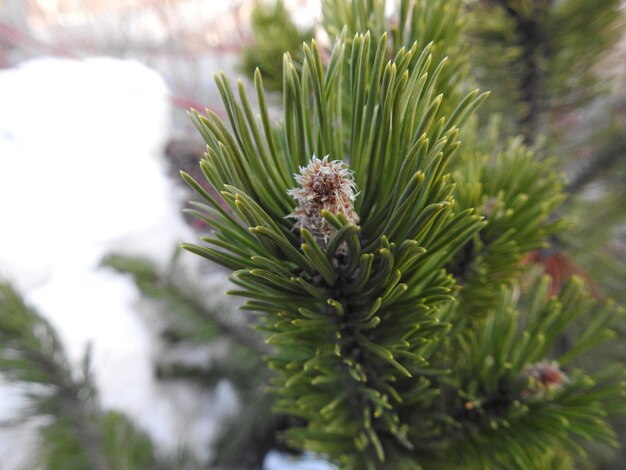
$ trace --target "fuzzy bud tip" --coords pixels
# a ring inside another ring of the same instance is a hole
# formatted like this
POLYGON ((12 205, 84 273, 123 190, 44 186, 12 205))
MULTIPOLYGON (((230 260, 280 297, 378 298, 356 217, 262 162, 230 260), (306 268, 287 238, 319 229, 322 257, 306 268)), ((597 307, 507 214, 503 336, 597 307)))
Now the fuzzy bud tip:
POLYGON ((321 160, 314 155, 306 167, 300 167, 300 173, 294 175, 296 181, 301 187, 288 190, 288 194, 292 196, 297 202, 297 208, 288 216, 296 219, 295 228, 305 228, 310 231, 320 246, 325 248, 331 235, 336 231, 322 216, 322 211, 326 210, 333 214, 341 214, 354 224, 358 223, 359 218, 354 209, 354 202, 357 194, 352 172, 342 160, 329 161, 327 155, 321 160))
POLYGON ((568 380, 567 376, 561 369, 556 361, 544 361, 533 364, 527 366, 524 372, 524 376, 530 380, 529 389, 524 392, 525 398, 542 393, 542 392, 559 390, 568 380))

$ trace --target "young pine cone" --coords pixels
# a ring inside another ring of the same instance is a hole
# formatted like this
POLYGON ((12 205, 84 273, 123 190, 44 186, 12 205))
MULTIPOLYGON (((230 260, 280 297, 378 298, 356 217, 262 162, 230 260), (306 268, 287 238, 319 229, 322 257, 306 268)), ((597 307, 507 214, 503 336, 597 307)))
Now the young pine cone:
MULTIPOLYGON (((288 216, 296 219, 295 228, 305 228, 309 230, 321 248, 325 249, 331 236, 336 229, 323 218, 322 211, 326 210, 334 214, 343 214, 351 223, 358 224, 359 218, 354 209, 354 201, 357 193, 352 171, 348 169, 346 164, 342 160, 329 161, 327 155, 321 160, 314 155, 306 167, 300 167, 300 174, 293 174, 300 187, 291 189, 287 192, 299 203, 293 213, 288 216)), ((345 245, 338 250, 345 252, 345 245)))

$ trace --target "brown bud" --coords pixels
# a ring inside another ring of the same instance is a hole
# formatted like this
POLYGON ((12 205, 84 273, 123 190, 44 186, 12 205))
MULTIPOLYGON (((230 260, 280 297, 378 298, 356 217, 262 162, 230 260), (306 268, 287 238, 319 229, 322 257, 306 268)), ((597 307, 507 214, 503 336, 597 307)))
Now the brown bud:
POLYGON ((334 214, 342 214, 352 223, 358 223, 359 218, 354 209, 355 192, 356 188, 352 172, 342 160, 329 161, 327 155, 321 160, 314 156, 306 167, 300 167, 300 174, 293 175, 301 187, 288 190, 288 192, 298 203, 293 213, 288 216, 297 219, 295 227, 309 230, 320 246, 325 248, 331 235, 336 231, 323 217, 321 211, 326 210, 334 214))
POLYGON ((523 392, 523 397, 526 398, 548 391, 555 391, 560 389, 568 380, 566 375, 560 368, 556 361, 543 361, 538 363, 532 364, 527 366, 524 372, 524 376, 530 379, 529 389, 523 392))

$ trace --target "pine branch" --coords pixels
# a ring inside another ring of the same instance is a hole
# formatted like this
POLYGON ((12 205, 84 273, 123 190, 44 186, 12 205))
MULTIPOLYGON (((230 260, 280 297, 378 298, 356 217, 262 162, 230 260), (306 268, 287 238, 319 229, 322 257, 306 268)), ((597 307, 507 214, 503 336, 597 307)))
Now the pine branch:
POLYGON ((527 254, 544 246, 547 237, 559 230, 564 225, 553 214, 563 199, 561 192, 563 182, 552 160, 535 161, 532 150, 521 143, 521 138, 506 141, 502 136, 498 122, 494 122, 486 131, 480 133, 475 120, 464 128, 462 137, 466 149, 457 159, 453 176, 457 185, 455 195, 459 208, 467 209, 474 208, 485 217, 485 226, 456 256, 447 267, 461 285, 459 312, 464 315, 484 315, 499 300, 500 285, 516 285, 527 267, 522 261, 527 254))
POLYGON ((457 411, 454 415, 458 425, 455 431, 449 433, 453 438, 451 461, 457 460, 472 469, 471 460, 476 458, 477 468, 487 468, 497 462, 510 468, 545 468, 535 462, 537 457, 550 455, 568 448, 581 450, 579 440, 570 440, 576 435, 588 440, 594 438, 612 446, 616 446, 615 435, 602 421, 624 390, 622 380, 624 373, 623 367, 611 368, 587 376, 572 366, 572 360, 615 335, 611 330, 623 313, 611 303, 600 305, 594 303, 585 295, 579 280, 574 280, 565 287, 559 299, 546 297, 551 281, 544 277, 527 312, 518 311, 510 291, 502 290, 500 306, 479 328, 461 335, 457 361, 462 361, 462 386, 449 377, 443 380, 444 387, 452 387, 445 395, 456 404, 457 411), (586 317, 594 321, 573 340, 574 346, 564 353, 559 353, 559 339, 574 323, 586 317), (550 424, 558 422, 560 413, 568 422, 558 434, 550 424), (604 406, 598 407, 593 398, 604 396, 604 406), (486 446, 492 451, 488 458, 481 449, 486 446), (510 452, 511 446, 518 449, 514 457, 510 452), (556 361, 546 361, 545 356, 555 357, 556 361))
MULTIPOLYGON (((50 324, 35 311, 27 306, 14 289, 7 284, 0 284, 0 371, 5 379, 21 386, 29 402, 28 408, 24 410, 25 418, 46 417, 46 423, 39 428, 41 444, 37 451, 39 463, 51 470, 64 468, 107 470, 114 468, 159 469, 163 463, 155 459, 151 442, 145 435, 137 430, 123 416, 103 412, 100 408, 89 370, 89 354, 84 357, 82 375, 77 378, 65 355, 64 350, 58 336, 50 324)), ((192 466, 192 461, 188 459, 187 464, 192 466)))
POLYGON ((211 463, 212 468, 240 469, 261 468, 266 454, 273 449, 286 450, 294 453, 294 449, 285 446, 283 442, 277 440, 276 436, 283 432, 292 424, 288 418, 283 415, 278 415, 272 411, 275 397, 264 388, 247 390, 242 393, 242 408, 241 412, 223 425, 221 435, 215 445, 216 449, 215 456, 211 463))
POLYGON ((572 174, 566 187, 566 192, 571 196, 578 194, 586 185, 610 171, 617 165, 624 161, 626 154, 626 133, 621 133, 604 143, 601 147, 594 152, 594 155, 580 165, 572 174))
POLYGON ((216 311, 201 300, 199 295, 193 291, 190 280, 186 280, 186 286, 181 286, 174 273, 174 265, 171 266, 169 274, 165 276, 161 275, 156 266, 146 259, 138 258, 129 258, 118 255, 109 255, 102 261, 103 265, 111 267, 120 272, 132 275, 137 285, 145 295, 158 300, 165 300, 168 305, 166 309, 174 320, 176 315, 181 316, 185 313, 184 317, 194 323, 195 327, 206 328, 206 326, 199 325, 198 322, 206 322, 209 328, 216 328, 219 335, 229 338, 236 344, 243 346, 260 355, 271 353, 272 348, 264 342, 260 335, 252 330, 249 324, 241 325, 227 319, 225 313, 216 311))
POLYGON ((197 299, 189 297, 182 297, 182 299, 188 307, 195 310, 201 315, 216 326, 225 336, 232 339, 235 343, 245 347, 261 355, 265 355, 271 353, 272 349, 268 344, 264 342, 262 338, 247 325, 242 326, 225 320, 221 314, 216 313, 202 304, 197 299))
MULTIPOLYGON (((274 136, 264 124, 266 141, 261 138, 247 103, 244 89, 240 86, 241 105, 235 99, 229 84, 222 75, 217 79, 236 138, 230 138, 216 116, 192 116, 210 149, 202 166, 209 181, 232 208, 232 216, 195 182, 184 176, 207 202, 206 213, 218 217, 216 237, 203 239, 209 246, 184 245, 190 251, 237 270, 232 281, 243 288, 232 293, 251 298, 246 307, 268 313, 264 327, 271 335, 267 340, 277 348, 269 365, 281 372, 279 383, 286 397, 278 402, 278 410, 307 418, 309 427, 290 431, 293 445, 308 442, 310 449, 328 453, 354 465, 382 462, 387 454, 391 462, 414 445, 407 438, 408 427, 398 423, 400 409, 391 405, 395 381, 403 388, 406 378, 422 369, 424 347, 447 327, 437 318, 436 307, 450 301, 451 280, 440 268, 481 225, 468 211, 453 215, 450 183, 438 182, 457 146, 457 127, 486 96, 473 92, 456 105, 448 121, 440 115, 437 77, 444 66, 439 64, 432 75, 425 73, 430 67, 428 49, 420 53, 413 47, 399 52, 394 63, 384 64, 387 47, 385 35, 370 56, 370 35, 356 35, 350 43, 353 70, 341 68, 346 45, 337 43, 325 74, 315 42, 305 48, 305 61, 299 74, 285 57, 285 125, 281 153, 273 149, 274 136), (332 213, 331 205, 300 226, 300 243, 285 216, 291 211, 288 189, 296 184, 276 173, 282 168, 297 169, 296 161, 303 165, 312 155, 328 153, 335 155, 347 153, 364 198, 356 201, 362 230, 349 220, 353 212, 332 213), (332 451, 319 433, 327 426, 343 423, 333 438, 339 445, 332 451), (347 115, 337 99, 346 79, 354 101, 347 115), (318 403, 332 403, 344 403, 344 411, 319 413, 318 403), (321 242, 316 227, 334 227, 326 245, 321 242), (305 103, 304 90, 319 94, 312 108, 305 103), (388 139, 390 129, 406 129, 406 138, 388 139), (353 128, 352 137, 330 131, 334 128, 353 128), (405 322, 413 341, 407 339, 399 321, 405 322), (294 382, 288 370, 303 370, 294 382), (419 308, 406 311, 403 307, 419 301, 419 308), (273 178, 259 181, 258 174, 277 175, 273 178), (423 324, 419 331, 411 331, 410 324, 423 324), (381 171, 383 163, 394 169, 386 173, 381 171), (393 106, 405 108, 404 112, 392 112, 393 106), (395 76, 405 78, 394 86, 395 76), (426 248, 432 248, 432 255, 424 255, 426 248), (298 399, 311 394, 311 401, 298 399), (379 193, 379 200, 369 198, 379 193)), ((257 73, 258 102, 264 103, 262 84, 257 73)))
POLYGON ((516 41, 522 52, 520 58, 521 68, 519 72, 518 83, 520 94, 520 100, 525 109, 519 117, 519 127, 523 136, 526 144, 531 145, 535 142, 539 128, 540 118, 545 109, 543 107, 545 92, 545 81, 544 70, 540 63, 544 60, 546 52, 549 48, 548 38, 542 30, 540 21, 552 4, 551 0, 532 1, 533 10, 524 16, 512 6, 510 0, 497 0, 497 4, 502 8, 513 21, 515 26, 516 41))
POLYGON ((311 39, 314 35, 314 29, 300 30, 291 19, 290 15, 282 0, 274 0, 274 5, 269 5, 263 2, 255 2, 251 15, 251 26, 253 38, 253 43, 243 49, 239 68, 248 75, 253 74, 256 68, 260 69, 268 89, 278 91, 282 89, 282 68, 281 57, 284 52, 288 52, 295 58, 301 58, 301 46, 303 42, 311 39))
MULTIPOLYGON (((446 468, 452 461, 482 470, 512 462, 515 468, 530 468, 544 456, 546 464, 562 453, 580 449, 571 439, 577 435, 611 444, 616 441, 604 417, 622 398, 623 387, 614 381, 594 380, 575 370, 571 388, 558 381, 567 374, 550 360, 551 348, 587 304, 575 283, 547 305, 548 281, 543 281, 528 309, 516 309, 512 290, 505 290, 494 307, 491 293, 518 277, 520 257, 558 226, 548 219, 561 198, 559 179, 548 162, 528 164, 534 155, 518 142, 504 151, 462 155, 458 129, 487 96, 476 91, 457 98, 453 82, 444 79, 445 62, 433 63, 432 44, 421 50, 419 42, 390 53, 387 33, 373 40, 371 32, 350 37, 340 34, 326 64, 315 42, 304 46, 304 63, 296 65, 288 54, 283 58, 283 121, 277 129, 270 125, 261 74, 254 75, 261 118, 251 109, 245 88, 238 84, 238 98, 224 74, 215 77, 229 118, 225 124, 215 114, 190 114, 208 147, 201 166, 219 201, 186 174, 182 176, 204 199, 195 214, 216 228, 200 245, 184 244, 185 249, 234 271, 232 280, 239 288, 229 293, 249 299, 243 308, 261 313, 261 327, 275 349, 269 356, 269 365, 276 373, 277 410, 304 422, 286 433, 289 444, 326 455, 345 469, 446 468), (446 270, 470 241, 478 244, 474 285, 460 288, 446 270), (476 212, 488 215, 486 223, 476 212)), ((381 2, 331 2, 352 28, 379 28, 381 2)), ((615 311, 608 307, 597 314, 598 321, 559 360, 564 363, 611 337, 605 327, 615 311)), ((409 31, 437 29, 442 17, 423 16, 425 24, 409 31)), ((405 10, 415 3, 402 2, 400 18, 416 18, 405 10)), ((453 43, 455 29, 441 34, 453 43)))
POLYGON ((50 325, 25 305, 14 290, 6 284, 0 286, 0 338, 3 344, 1 355, 2 372, 11 380, 24 383, 39 383, 46 387, 47 392, 27 391, 28 395, 35 400, 37 413, 52 414, 67 423, 74 438, 83 450, 82 458, 89 468, 100 470, 106 470, 110 468, 102 447, 103 438, 100 430, 92 421, 92 416, 95 412, 92 402, 93 390, 86 384, 79 384, 74 380, 59 339, 50 325))
POLYGON ((468 38, 474 41, 473 47, 475 71, 482 82, 494 90, 493 107, 516 123, 510 129, 511 135, 523 134, 526 144, 534 144, 540 134, 550 138, 550 148, 556 148, 552 140, 558 141, 560 128, 559 119, 597 95, 607 87, 602 75, 601 59, 618 40, 623 30, 624 19, 619 0, 599 0, 593 4, 578 0, 480 0, 469 5, 471 27, 468 38))
POLYGON ((102 446, 104 439, 103 433, 97 424, 92 422, 91 417, 80 412, 80 403, 78 394, 81 389, 75 388, 73 389, 65 389, 59 391, 61 406, 61 412, 68 420, 78 438, 80 446, 85 449, 85 453, 88 457, 89 462, 88 467, 99 470, 107 470, 111 468, 108 460, 103 451, 102 446))

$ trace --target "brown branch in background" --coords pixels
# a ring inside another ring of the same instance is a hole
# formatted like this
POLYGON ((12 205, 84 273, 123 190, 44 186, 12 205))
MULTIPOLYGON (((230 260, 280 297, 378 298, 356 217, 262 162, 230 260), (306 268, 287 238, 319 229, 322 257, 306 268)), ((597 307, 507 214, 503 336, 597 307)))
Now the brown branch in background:
POLYGON ((515 32, 518 39, 518 44, 522 50, 520 61, 521 65, 518 82, 518 87, 520 95, 519 100, 523 107, 522 113, 518 118, 518 123, 526 144, 531 145, 535 142, 538 132, 541 115, 544 110, 542 105, 545 82, 545 73, 541 65, 547 39, 543 33, 539 21, 544 16, 546 9, 551 5, 551 0, 534 0, 533 13, 527 17, 523 16, 520 12, 511 6, 510 0, 497 0, 497 4, 504 10, 515 23, 515 32))
POLYGON ((626 133, 620 133, 607 141, 601 148, 597 150, 593 156, 585 161, 576 169, 570 177, 566 190, 570 197, 581 190, 584 186, 598 178, 624 160, 626 156, 626 133))
POLYGON ((212 323, 227 337, 236 343, 246 347, 251 350, 263 355, 268 354, 272 352, 272 348, 262 339, 261 335, 252 330, 251 326, 247 323, 242 325, 229 321, 222 316, 214 312, 192 295, 184 293, 174 284, 172 280, 168 280, 168 288, 175 290, 178 294, 181 301, 185 303, 187 307, 200 313, 202 317, 206 318, 212 323))

